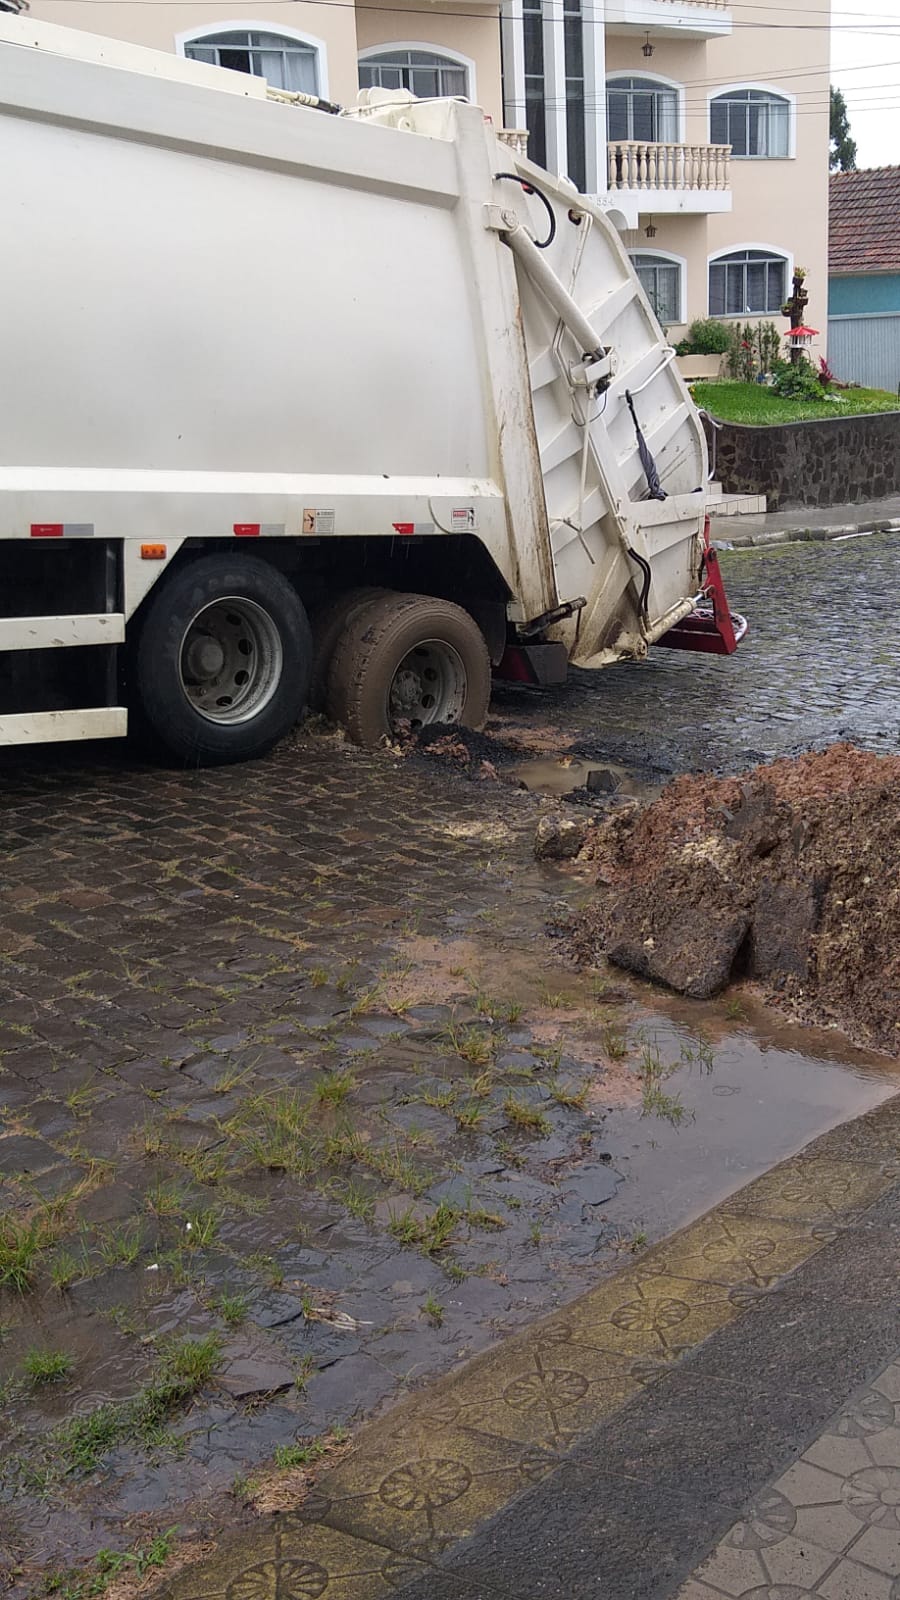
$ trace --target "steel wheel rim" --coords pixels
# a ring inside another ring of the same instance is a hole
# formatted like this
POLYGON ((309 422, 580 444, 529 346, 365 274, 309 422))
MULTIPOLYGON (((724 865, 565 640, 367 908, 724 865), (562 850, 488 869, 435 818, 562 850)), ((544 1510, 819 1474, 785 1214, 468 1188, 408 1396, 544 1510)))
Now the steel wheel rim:
POLYGON ((194 710, 212 724, 230 726, 240 724, 258 716, 276 692, 283 671, 283 648, 279 631, 271 616, 259 605, 245 597, 227 596, 213 601, 196 614, 184 634, 179 652, 179 679, 183 693, 194 710))
POLYGON ((457 723, 461 719, 467 695, 467 675, 462 659, 454 647, 443 640, 430 639, 418 642, 404 657, 395 671, 388 693, 388 713, 392 730, 402 724, 414 730, 432 723, 457 723))

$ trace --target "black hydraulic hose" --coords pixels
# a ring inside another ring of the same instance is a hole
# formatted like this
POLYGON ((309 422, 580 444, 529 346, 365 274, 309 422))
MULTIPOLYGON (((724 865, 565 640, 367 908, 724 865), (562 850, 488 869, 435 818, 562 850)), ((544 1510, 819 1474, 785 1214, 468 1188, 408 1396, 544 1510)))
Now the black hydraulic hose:
POLYGON ((550 202, 540 189, 528 180, 513 172, 498 172, 493 175, 496 181, 503 180, 515 181, 520 184, 524 193, 536 195, 542 203, 547 213, 549 221, 549 232, 543 241, 533 240, 537 249, 547 249, 556 236, 556 219, 550 202))

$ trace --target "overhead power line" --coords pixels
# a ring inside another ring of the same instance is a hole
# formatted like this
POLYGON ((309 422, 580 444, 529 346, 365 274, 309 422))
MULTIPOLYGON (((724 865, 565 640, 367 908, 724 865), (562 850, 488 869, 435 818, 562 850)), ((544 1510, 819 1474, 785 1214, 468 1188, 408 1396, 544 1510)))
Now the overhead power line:
MULTIPOLYGON (((856 22, 841 24, 826 20, 821 22, 732 22, 732 28, 785 32, 807 31, 822 32, 848 31, 867 36, 900 36, 900 22, 878 23, 871 27, 860 28, 856 22)), ((355 11, 384 13, 391 6, 352 0, 290 0, 294 4, 355 11)), ((184 0, 56 0, 56 4, 135 5, 161 9, 181 6, 184 0)), ((497 17, 473 16, 470 10, 464 12, 445 10, 438 12, 431 8, 404 7, 402 14, 406 16, 427 16, 431 18, 455 18, 465 20, 470 23, 482 21, 495 22, 497 17)), ((220 9, 224 0, 192 0, 192 7, 204 6, 220 9)), ((584 26, 606 26, 605 18, 581 17, 584 26)), ((270 5, 273 0, 245 0, 248 5, 270 5)), ((771 7, 783 13, 784 8, 771 7)))

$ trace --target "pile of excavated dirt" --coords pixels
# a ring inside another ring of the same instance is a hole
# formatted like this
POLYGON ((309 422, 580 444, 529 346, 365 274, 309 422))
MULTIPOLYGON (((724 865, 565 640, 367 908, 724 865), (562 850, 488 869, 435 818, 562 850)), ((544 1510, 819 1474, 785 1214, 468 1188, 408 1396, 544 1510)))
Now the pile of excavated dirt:
POLYGON ((597 895, 575 923, 573 941, 576 956, 587 961, 602 952, 617 965, 695 998, 708 998, 737 978, 757 980, 765 993, 812 1021, 837 1025, 862 1043, 900 1055, 900 756, 881 757, 841 743, 821 752, 761 766, 737 778, 685 777, 673 781, 653 805, 620 811, 590 830, 580 861, 597 872, 597 895))

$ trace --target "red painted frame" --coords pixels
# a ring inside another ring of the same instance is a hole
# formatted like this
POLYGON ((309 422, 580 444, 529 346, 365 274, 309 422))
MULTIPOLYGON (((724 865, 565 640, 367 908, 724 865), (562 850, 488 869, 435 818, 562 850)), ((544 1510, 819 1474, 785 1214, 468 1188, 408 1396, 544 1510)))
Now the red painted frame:
POLYGON ((733 654, 748 630, 747 620, 730 611, 717 551, 710 542, 709 521, 707 516, 704 531, 704 548, 702 595, 712 608, 710 612, 696 610, 683 619, 658 640, 657 644, 662 647, 725 655, 733 654))

